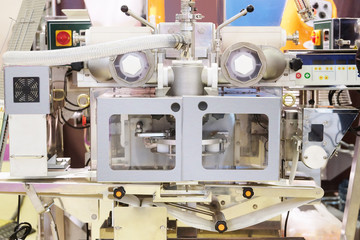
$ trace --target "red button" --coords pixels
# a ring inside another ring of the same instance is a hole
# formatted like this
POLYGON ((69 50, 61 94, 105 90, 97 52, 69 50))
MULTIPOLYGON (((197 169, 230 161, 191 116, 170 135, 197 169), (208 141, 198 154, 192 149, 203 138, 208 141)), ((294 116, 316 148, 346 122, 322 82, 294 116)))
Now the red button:
POLYGON ((301 73, 296 73, 296 78, 299 79, 303 76, 302 75, 301 73))
POLYGON ((56 37, 57 42, 62 45, 66 45, 69 44, 69 43, 71 39, 69 33, 68 33, 64 31, 60 32, 59 32, 56 37))

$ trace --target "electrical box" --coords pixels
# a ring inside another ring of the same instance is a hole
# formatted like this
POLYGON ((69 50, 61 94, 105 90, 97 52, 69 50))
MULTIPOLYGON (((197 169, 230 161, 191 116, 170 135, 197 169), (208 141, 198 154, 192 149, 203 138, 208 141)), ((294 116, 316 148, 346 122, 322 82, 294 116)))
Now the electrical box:
POLYGON ((314 49, 355 49, 355 42, 359 37, 360 19, 352 18, 333 18, 335 19, 320 20, 314 21, 314 31, 313 36, 318 34, 320 38, 319 43, 316 38, 312 38, 314 45, 314 49))
POLYGON ((49 67, 41 66, 8 66, 4 68, 5 82, 5 87, 8 91, 5 91, 5 96, 6 112, 9 114, 46 114, 50 113, 49 88, 49 67))

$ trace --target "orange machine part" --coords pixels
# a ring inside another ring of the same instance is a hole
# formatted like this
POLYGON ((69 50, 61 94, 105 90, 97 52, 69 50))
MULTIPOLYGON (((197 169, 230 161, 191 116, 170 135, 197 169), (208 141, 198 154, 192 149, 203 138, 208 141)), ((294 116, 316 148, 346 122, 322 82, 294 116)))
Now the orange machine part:
POLYGON ((153 23, 159 24, 161 22, 165 22, 165 11, 164 4, 165 6, 164 0, 148 0, 148 20, 153 23))
MULTIPOLYGON (((287 35, 292 35, 295 31, 299 31, 299 44, 295 45, 292 41, 287 41, 286 46, 281 50, 301 49, 305 49, 304 44, 306 42, 311 41, 311 36, 313 32, 313 28, 304 23, 301 18, 297 13, 297 9, 294 0, 288 0, 285 7, 281 24, 281 27, 287 31, 287 35)), ((327 0, 332 6, 332 18, 337 18, 337 9, 335 4, 333 0, 327 0)))

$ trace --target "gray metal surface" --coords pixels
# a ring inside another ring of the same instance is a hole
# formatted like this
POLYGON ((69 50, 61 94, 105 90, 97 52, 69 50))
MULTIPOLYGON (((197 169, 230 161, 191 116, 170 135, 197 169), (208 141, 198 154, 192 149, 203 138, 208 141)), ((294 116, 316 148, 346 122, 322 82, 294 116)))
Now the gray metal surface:
POLYGON ((176 96, 191 95, 203 95, 204 89, 201 77, 203 68, 203 66, 201 62, 178 61, 173 63, 172 69, 174 73, 174 82, 172 83, 171 90, 172 95, 176 96))
POLYGON ((354 108, 350 107, 342 108, 304 108, 303 113, 303 154, 308 147, 313 146, 320 146, 326 151, 328 159, 332 155, 336 148, 339 143, 355 119, 358 114, 358 110, 354 108), (309 140, 310 133, 314 124, 323 126, 323 139, 320 141, 313 141, 309 140))
POLYGON ((6 110, 5 110, 7 114, 47 114, 50 112, 49 89, 49 68, 41 66, 9 66, 5 68, 5 87, 7 90, 5 94, 5 102, 6 110), (14 102, 14 85, 13 83, 14 79, 19 77, 39 77, 39 102, 14 102))

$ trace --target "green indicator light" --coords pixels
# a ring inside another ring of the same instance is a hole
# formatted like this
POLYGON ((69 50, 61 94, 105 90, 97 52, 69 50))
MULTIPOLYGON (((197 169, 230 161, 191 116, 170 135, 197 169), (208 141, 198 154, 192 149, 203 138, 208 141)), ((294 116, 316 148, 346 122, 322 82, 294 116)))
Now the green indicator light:
POLYGON ((304 75, 306 79, 309 79, 311 77, 310 73, 306 72, 308 73, 304 73, 306 74, 304 75))

